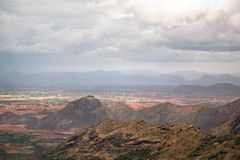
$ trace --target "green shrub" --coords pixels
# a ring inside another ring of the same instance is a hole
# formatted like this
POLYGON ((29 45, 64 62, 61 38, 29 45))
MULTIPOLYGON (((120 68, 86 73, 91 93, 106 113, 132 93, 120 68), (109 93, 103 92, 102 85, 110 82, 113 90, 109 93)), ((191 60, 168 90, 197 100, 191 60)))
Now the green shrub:
POLYGON ((144 149, 137 149, 129 152, 129 153, 122 155, 118 156, 115 160, 134 160, 132 159, 141 160, 146 160, 150 158, 151 156, 151 150, 146 148, 144 149))
POLYGON ((218 152, 215 154, 209 157, 208 160, 213 160, 218 159, 216 160, 223 159, 226 153, 227 152, 221 151, 219 152, 218 152))
POLYGON ((235 144, 238 145, 240 145, 240 137, 237 137, 235 140, 235 144))

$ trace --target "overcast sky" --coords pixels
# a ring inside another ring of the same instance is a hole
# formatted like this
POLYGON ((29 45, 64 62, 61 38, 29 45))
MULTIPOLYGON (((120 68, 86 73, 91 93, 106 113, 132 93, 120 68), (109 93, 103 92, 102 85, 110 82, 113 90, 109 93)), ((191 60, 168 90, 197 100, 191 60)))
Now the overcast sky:
POLYGON ((83 71, 100 69, 109 70, 153 70, 161 72, 172 72, 182 70, 192 70, 205 72, 228 73, 240 72, 240 0, 0 0, 0 72, 13 71, 33 72, 48 71, 83 71))

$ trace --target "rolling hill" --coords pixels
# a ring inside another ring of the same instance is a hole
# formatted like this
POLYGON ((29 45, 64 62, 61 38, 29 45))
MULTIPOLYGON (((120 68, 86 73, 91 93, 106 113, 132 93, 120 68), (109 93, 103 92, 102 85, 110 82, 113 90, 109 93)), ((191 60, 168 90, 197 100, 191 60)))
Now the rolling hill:
POLYGON ((237 100, 222 106, 211 108, 213 107, 199 106, 183 106, 170 103, 162 103, 148 108, 144 108, 139 110, 135 110, 121 103, 117 104, 102 104, 98 99, 93 96, 86 96, 72 102, 67 105, 66 107, 59 111, 51 113, 45 117, 39 119, 33 118, 30 116, 24 116, 7 113, 0 115, 0 123, 5 123, 10 124, 14 123, 21 124, 27 124, 29 128, 34 128, 52 130, 62 130, 60 131, 68 130, 72 128, 80 128, 84 129, 92 125, 105 120, 143 120, 147 122, 162 123, 188 123, 200 128, 204 131, 209 132, 214 128, 223 124, 233 115, 238 112, 240 112, 240 99, 237 100))

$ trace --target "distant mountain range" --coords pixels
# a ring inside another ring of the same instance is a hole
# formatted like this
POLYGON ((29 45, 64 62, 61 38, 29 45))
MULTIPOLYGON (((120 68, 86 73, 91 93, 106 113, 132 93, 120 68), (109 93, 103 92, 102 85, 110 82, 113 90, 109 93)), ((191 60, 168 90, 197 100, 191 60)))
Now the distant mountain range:
POLYGON ((174 73, 170 74, 166 74, 146 73, 147 72, 141 73, 139 72, 125 73, 114 71, 107 71, 97 70, 99 71, 83 72, 62 72, 40 73, 21 73, 17 72, 7 73, 0 73, 0 88, 28 87, 27 88, 31 87, 35 88, 40 87, 62 87, 60 88, 69 87, 92 86, 98 86, 105 85, 109 86, 118 85, 134 86, 143 85, 149 86, 154 85, 158 85, 162 86, 167 85, 200 85, 207 86, 212 85, 218 83, 230 83, 236 85, 240 85, 240 77, 235 75, 230 75, 226 74, 220 75, 212 75, 200 73, 196 77, 200 77, 196 79, 191 79, 185 74, 174 73), (186 75, 186 77, 183 76, 186 75))
MULTIPOLYGON (((204 75, 205 75, 207 74, 203 72, 189 71, 179 71, 175 72, 172 72, 171 74, 180 76, 186 78, 184 79, 193 80, 198 79, 202 77, 204 75)), ((211 75, 215 75, 217 74, 213 74, 211 75)))
POLYGON ((202 97, 231 97, 240 96, 240 86, 235 85, 227 83, 219 83, 212 85, 208 86, 192 85, 181 85, 171 89, 170 90, 171 93, 183 94, 188 95, 202 97))

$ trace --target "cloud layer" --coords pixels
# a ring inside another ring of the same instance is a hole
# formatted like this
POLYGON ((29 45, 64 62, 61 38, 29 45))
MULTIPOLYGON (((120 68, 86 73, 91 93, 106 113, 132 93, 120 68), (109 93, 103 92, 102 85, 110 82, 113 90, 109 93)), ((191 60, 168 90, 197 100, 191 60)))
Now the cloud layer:
POLYGON ((185 62, 200 61, 204 62, 208 61, 221 62, 240 62, 240 1, 236 0, 150 0, 50 0, 35 1, 29 0, 0 0, 0 54, 42 54, 79 55, 86 58, 139 62, 185 62))

